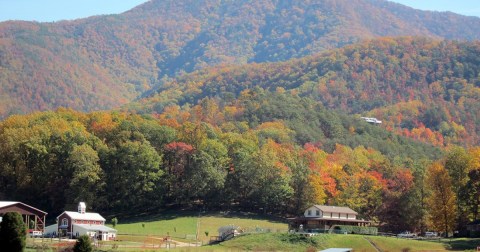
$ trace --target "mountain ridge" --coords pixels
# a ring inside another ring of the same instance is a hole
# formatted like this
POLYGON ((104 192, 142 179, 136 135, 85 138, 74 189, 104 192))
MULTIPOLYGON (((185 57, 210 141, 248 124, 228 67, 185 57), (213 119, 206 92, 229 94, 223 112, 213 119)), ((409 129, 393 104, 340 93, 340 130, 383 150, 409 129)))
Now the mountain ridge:
POLYGON ((479 39, 480 18, 465 17, 455 14, 418 11, 394 3, 378 0, 332 1, 306 1, 299 2, 268 0, 262 1, 186 1, 155 0, 151 1, 118 15, 96 16, 79 20, 50 23, 22 22, 0 22, 0 92, 3 98, 0 104, 0 116, 55 108, 62 106, 86 111, 108 109, 127 103, 147 91, 178 75, 220 64, 242 64, 250 62, 276 62, 310 55, 314 53, 380 36, 415 35, 454 39, 479 39))
POLYGON ((436 145, 460 144, 469 146, 478 144, 480 132, 479 112, 480 88, 480 63, 476 58, 480 50, 479 42, 458 42, 443 40, 434 40, 422 38, 403 37, 401 38, 383 38, 357 44, 299 59, 276 63, 251 64, 240 66, 217 67, 206 69, 178 78, 174 81, 167 83, 152 96, 131 104, 125 108, 144 113, 162 113, 164 109, 172 105, 187 106, 197 104, 205 98, 216 98, 227 102, 256 87, 271 91, 291 92, 318 101, 326 108, 341 111, 345 113, 375 116, 383 119, 385 127, 402 135, 429 142, 436 145))

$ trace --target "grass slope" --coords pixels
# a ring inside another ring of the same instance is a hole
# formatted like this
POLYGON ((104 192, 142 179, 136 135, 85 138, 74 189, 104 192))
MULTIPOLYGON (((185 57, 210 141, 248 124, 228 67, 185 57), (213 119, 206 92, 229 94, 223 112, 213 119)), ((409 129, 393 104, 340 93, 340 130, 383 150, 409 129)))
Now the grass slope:
POLYGON ((418 251, 447 251, 446 247, 443 243, 423 241, 402 239, 386 237, 368 237, 368 239, 372 241, 377 247, 383 251, 391 251, 389 252, 398 251, 411 251, 409 252, 418 251))
POLYGON ((346 235, 324 234, 309 238, 307 238, 297 235, 293 235, 282 233, 267 233, 267 234, 245 235, 220 244, 206 247, 204 249, 209 248, 213 251, 309 251, 307 250, 317 251, 323 249, 335 247, 352 248, 356 251, 373 252, 377 251, 371 243, 366 239, 369 239, 375 243, 377 247, 383 251, 395 252, 409 251, 447 251, 444 244, 440 243, 424 241, 418 241, 402 239, 382 237, 363 236, 357 235, 346 235))
MULTIPOLYGON (((160 215, 149 218, 128 223, 123 223, 120 218, 119 224, 115 227, 120 235, 139 236, 151 235, 160 236, 164 236, 169 235, 174 238, 187 239, 194 239, 198 229, 198 239, 205 243, 210 240, 210 236, 214 236, 218 235, 218 228, 222 226, 231 225, 240 226, 244 231, 257 230, 261 230, 273 232, 286 232, 289 226, 280 220, 263 216, 248 214, 237 213, 233 214, 218 212, 203 214, 183 213, 174 215, 170 214, 166 215, 160 215), (208 236, 204 233, 208 231, 208 236)), ((134 239, 129 236, 128 239, 134 239)))

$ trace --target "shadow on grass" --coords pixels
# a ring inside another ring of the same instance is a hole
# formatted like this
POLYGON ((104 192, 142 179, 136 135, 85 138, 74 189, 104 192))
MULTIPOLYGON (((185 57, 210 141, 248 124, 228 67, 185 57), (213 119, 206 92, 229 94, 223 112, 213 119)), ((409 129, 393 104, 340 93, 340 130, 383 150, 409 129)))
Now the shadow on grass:
POLYGON ((460 238, 458 239, 442 239, 440 242, 446 245, 447 249, 452 250, 476 250, 477 247, 480 246, 480 239, 478 238, 460 238))

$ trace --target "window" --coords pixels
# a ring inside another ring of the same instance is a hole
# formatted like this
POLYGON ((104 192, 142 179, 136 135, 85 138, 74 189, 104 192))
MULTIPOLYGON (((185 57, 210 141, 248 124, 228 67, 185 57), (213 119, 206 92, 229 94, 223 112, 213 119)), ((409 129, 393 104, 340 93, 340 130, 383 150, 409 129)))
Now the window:
POLYGON ((62 226, 68 226, 68 220, 69 219, 63 218, 61 224, 62 222, 62 226))
POLYGON ((320 216, 320 211, 318 210, 316 210, 316 216, 320 216))
POLYGON ((310 216, 311 216, 311 210, 308 210, 308 211, 307 215, 310 216))

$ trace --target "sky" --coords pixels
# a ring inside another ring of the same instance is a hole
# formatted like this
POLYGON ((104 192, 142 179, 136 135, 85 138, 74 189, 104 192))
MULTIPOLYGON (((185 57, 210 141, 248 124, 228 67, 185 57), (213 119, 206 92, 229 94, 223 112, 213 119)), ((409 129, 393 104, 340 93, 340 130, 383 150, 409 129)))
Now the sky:
MULTIPOLYGON (((21 20, 45 22, 49 22, 63 20, 69 20, 104 14, 116 14, 124 12, 142 3, 147 2, 147 0, 0 0, 0 21, 13 20, 21 20)), ((476 16, 480 17, 480 0, 389 0, 400 3, 417 9, 443 11, 450 11, 469 16, 476 16)))
POLYGON ((475 16, 480 17, 480 0, 389 0, 395 2, 418 9, 424 10, 445 11, 449 11, 457 13, 468 16, 475 16))
POLYGON ((46 22, 83 18, 95 15, 110 14, 118 14, 129 10, 138 5, 148 1, 146 0, 0 0, 0 21, 13 20, 20 20, 46 22))

